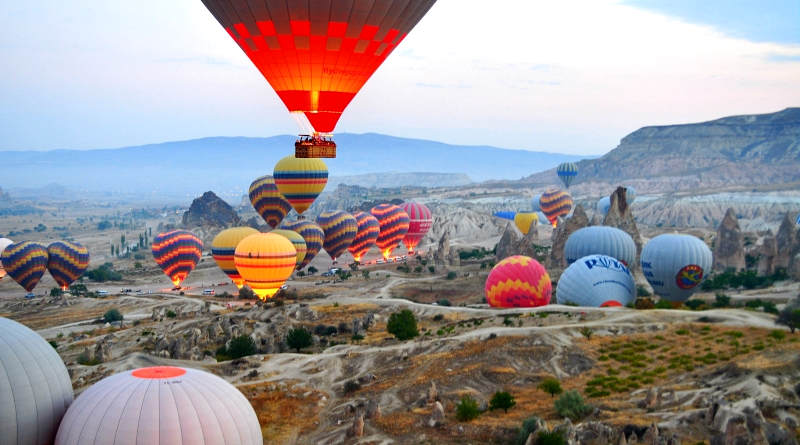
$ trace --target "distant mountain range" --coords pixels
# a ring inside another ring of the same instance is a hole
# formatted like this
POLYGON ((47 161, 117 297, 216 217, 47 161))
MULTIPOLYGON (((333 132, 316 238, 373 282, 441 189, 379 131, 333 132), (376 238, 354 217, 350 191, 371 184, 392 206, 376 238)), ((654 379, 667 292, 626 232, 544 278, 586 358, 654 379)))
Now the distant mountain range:
MULTIPOLYGON (((57 183, 77 192, 135 195, 144 199, 193 197, 211 189, 226 199, 238 198, 255 178, 272 172, 274 164, 282 157, 293 152, 294 136, 275 136, 267 138, 217 137, 112 149, 32 151, 2 151, 2 174, 0 184, 14 196, 35 192, 45 184, 57 183)), ((517 179, 555 166, 564 161, 576 161, 586 157, 552 153, 505 149, 488 146, 459 146, 425 140, 401 138, 377 134, 336 134, 338 158, 326 160, 333 184, 347 181, 358 182, 366 186, 398 185, 451 186, 491 179, 517 179)))

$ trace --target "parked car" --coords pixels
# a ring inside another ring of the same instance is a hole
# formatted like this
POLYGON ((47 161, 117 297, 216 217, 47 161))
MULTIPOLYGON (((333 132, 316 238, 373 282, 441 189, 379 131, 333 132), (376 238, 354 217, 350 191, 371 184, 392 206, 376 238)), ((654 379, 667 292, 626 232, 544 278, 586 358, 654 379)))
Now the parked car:
POLYGON ((204 289, 202 294, 205 296, 211 296, 215 295, 215 290, 211 289, 204 289))
POLYGON ((98 296, 108 296, 109 294, 110 293, 106 290, 98 290, 97 293, 98 296))
POLYGON ((26 300, 27 299, 30 299, 35 298, 35 294, 31 292, 30 292, 25 295, 26 300))

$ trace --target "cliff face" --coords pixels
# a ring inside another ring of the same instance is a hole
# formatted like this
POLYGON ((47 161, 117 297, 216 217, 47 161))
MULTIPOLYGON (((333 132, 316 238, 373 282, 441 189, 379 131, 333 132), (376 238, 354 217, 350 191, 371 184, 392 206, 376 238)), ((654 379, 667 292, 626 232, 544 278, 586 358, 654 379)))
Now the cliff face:
POLYGON ((189 228, 195 227, 210 228, 225 228, 241 223, 240 219, 232 207, 212 192, 208 191, 201 196, 193 201, 188 211, 184 213, 182 222, 184 227, 189 228))

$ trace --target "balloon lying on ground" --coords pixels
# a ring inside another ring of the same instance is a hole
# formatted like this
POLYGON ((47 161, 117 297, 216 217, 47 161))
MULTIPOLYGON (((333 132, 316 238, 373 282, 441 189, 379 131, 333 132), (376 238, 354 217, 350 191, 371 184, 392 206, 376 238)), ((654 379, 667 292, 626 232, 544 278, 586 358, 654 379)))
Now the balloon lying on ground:
POLYGON ((557 174, 559 178, 564 183, 565 187, 569 188, 569 187, 577 175, 578 173, 578 167, 576 163, 570 162, 565 162, 560 164, 557 168, 557 174))
POLYGON ((433 223, 432 214, 428 207, 420 203, 414 202, 405 202, 400 207, 409 215, 409 228, 402 242, 406 247, 410 255, 413 255, 416 248, 430 229, 433 223))
POLYGON ((538 217, 537 213, 533 212, 519 212, 515 214, 514 219, 515 226, 526 236, 529 232, 531 227, 535 226, 538 222, 538 217))
POLYGON ((368 251, 371 247, 375 246, 380 230, 380 226, 377 219, 369 213, 360 211, 353 214, 357 224, 357 232, 355 237, 348 250, 356 261, 361 261, 361 259, 368 251))
POLYGON ((7 445, 40 444, 52 444, 60 422, 73 398, 73 390, 71 380, 66 367, 56 350, 38 334, 24 325, 6 318, 0 318, 0 381, 0 438, 2 443, 7 445))
POLYGON ((323 231, 325 235, 323 244, 323 248, 329 255, 333 261, 347 250, 358 232, 358 225, 355 218, 349 213, 342 211, 322 212, 317 219, 317 223, 323 231))
POLYGON ((278 161, 274 168, 273 176, 277 188, 298 214, 305 212, 324 189, 328 180, 328 170, 326 164, 321 159, 313 158, 296 158, 293 154, 278 161))
POLYGON ((571 264, 562 274, 559 279, 556 292, 556 299, 559 304, 576 304, 580 306, 594 307, 625 306, 633 302, 636 296, 636 286, 630 270, 619 260, 605 255, 589 255, 580 258, 571 264))
POLYGON ((256 179, 251 185, 249 189, 249 198, 253 206, 256 211, 270 227, 274 228, 280 224, 292 208, 291 204, 284 197, 278 189, 272 176, 268 175, 256 179))
POLYGON ((55 441, 55 445, 94 445, 124 443, 138 443, 155 445, 182 444, 258 445, 263 443, 260 423, 250 403, 238 389, 217 376, 200 370, 167 366, 157 366, 118 373, 102 379, 85 390, 68 409, 59 428, 55 441))
POLYGON ((244 284, 244 280, 240 275, 235 265, 234 258, 235 249, 239 242, 248 236, 260 232, 250 227, 234 227, 222 231, 216 235, 212 242, 212 246, 211 250, 212 256, 220 269, 230 278, 237 288, 241 289, 244 284))
POLYGON ((376 206, 371 209, 371 214, 379 221, 380 231, 376 244, 381 251, 384 259, 388 259, 392 252, 400 243, 407 233, 409 226, 409 218, 406 212, 396 205, 384 203, 376 206))
POLYGON ((31 292, 37 285, 47 269, 48 257, 47 248, 43 245, 35 242, 25 241, 7 246, 0 255, 0 259, 7 275, 15 281, 27 291, 31 292))
POLYGON ((302 236, 306 245, 306 254, 300 265, 297 266, 297 270, 300 270, 307 266, 322 248, 324 239, 324 231, 315 223, 308 220, 300 220, 292 222, 284 222, 279 228, 284 229, 293 230, 302 236))
POLYGON ((548 304, 551 298, 552 286, 549 275, 543 266, 536 260, 526 256, 517 255, 508 257, 499 262, 491 271, 485 283, 485 293, 488 304, 493 307, 534 307, 548 304))
POLYGON ((69 242, 54 242, 48 246, 48 262, 47 267, 51 275, 64 291, 88 269, 90 256, 87 248, 77 243, 69 242))
POLYGON ((573 205, 573 201, 569 193, 564 190, 556 188, 549 188, 541 195, 540 202, 541 210, 553 226, 556 227, 558 217, 562 217, 569 214, 573 205))
POLYGON ((494 216, 499 218, 508 220, 513 221, 516 214, 516 212, 512 211, 499 211, 494 213, 494 216))
MULTIPOLYGON (((14 243, 13 242, 13 241, 7 238, 0 238, 0 258, 2 255, 2 253, 5 248, 14 243)), ((0 261, 0 279, 1 281, 6 274, 4 267, 2 265, 2 261, 0 261)))
POLYGON ((234 259, 236 267, 245 282, 261 300, 273 297, 295 269, 297 260, 297 253, 293 244, 286 237, 273 233, 256 233, 245 238, 236 246, 234 259))
POLYGON ((276 229, 270 232, 276 234, 283 236, 288 239, 292 243, 295 248, 296 252, 296 262, 295 267, 300 266, 305 258, 307 250, 307 246, 303 237, 295 231, 286 229, 276 229))
POLYGON ((569 236, 564 246, 564 257, 569 265, 582 257, 593 254, 606 255, 621 261, 627 266, 634 264, 636 257, 637 249, 634 241, 627 233, 615 227, 603 226, 589 226, 578 230, 569 236))
POLYGON ((152 253, 156 262, 177 288, 186 279, 199 261, 202 255, 203 243, 198 237, 189 231, 181 230, 175 230, 159 234, 153 239, 152 249, 152 253))
POLYGON ((685 301, 696 291, 712 265, 713 257, 711 250, 703 241, 694 236, 681 234, 662 234, 650 240, 642 249, 641 258, 642 272, 656 294, 666 300, 677 303, 685 301))

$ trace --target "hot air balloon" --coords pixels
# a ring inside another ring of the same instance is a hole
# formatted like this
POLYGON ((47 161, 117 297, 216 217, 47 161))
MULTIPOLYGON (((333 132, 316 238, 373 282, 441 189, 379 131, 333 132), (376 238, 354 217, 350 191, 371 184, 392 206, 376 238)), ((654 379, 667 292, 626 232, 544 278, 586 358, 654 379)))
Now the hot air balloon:
POLYGON ((48 255, 46 247, 38 243, 26 241, 7 246, 3 251, 0 259, 7 274, 9 276, 27 291, 31 292, 39 282, 47 268, 48 259, 48 255))
POLYGON ((576 163, 570 162, 565 162, 560 164, 557 168, 557 175, 568 189, 572 182, 578 174, 578 168, 576 163))
POLYGON ((379 221, 380 231, 376 244, 383 254, 384 259, 388 259, 392 252, 401 242, 408 230, 409 224, 409 218, 406 212, 396 205, 384 203, 373 207, 370 212, 379 221))
POLYGON ((274 228, 279 225, 292 208, 291 204, 284 197, 278 189, 272 176, 267 175, 259 178, 253 181, 249 189, 249 198, 255 210, 264 220, 270 227, 274 228))
POLYGON ((305 258, 307 250, 306 242, 302 236, 298 233, 292 230, 284 229, 276 229, 270 232, 276 234, 283 236, 288 239, 292 243, 295 248, 296 252, 296 267, 300 266, 305 258))
POLYGON ((263 441, 260 423, 251 404, 237 388, 219 377, 197 369, 166 366, 157 366, 126 371, 106 377, 86 389, 68 409, 58 430, 54 445, 91 445, 133 443, 156 445, 179 444, 261 445, 263 441))
POLYGON ((262 2, 243 0, 202 0, 206 7, 246 54, 273 88, 292 114, 313 130, 313 136, 299 140, 296 144, 296 157, 335 157, 335 145, 333 141, 319 136, 332 133, 341 114, 368 79, 431 7, 436 0, 380 0, 301 2, 286 0, 273 0, 262 2))
POLYGON ((633 265, 636 258, 637 248, 631 236, 618 228, 606 226, 588 226, 580 229, 571 234, 564 245, 564 257, 569 265, 585 256, 595 254, 610 256, 620 261, 627 266, 633 265))
POLYGON ((235 265, 234 258, 235 249, 239 242, 248 236, 260 232, 250 227, 234 227, 219 232, 212 241, 212 246, 211 250, 212 256, 220 269, 230 278, 237 288, 241 289, 244 284, 244 280, 240 275, 235 265))
POLYGON ((610 208, 611 203, 610 202, 610 197, 606 196, 598 200, 597 204, 596 205, 596 210, 599 214, 603 216, 607 215, 608 212, 610 208))
POLYGON ((548 188, 542 195, 540 199, 541 210, 553 226, 554 228, 556 226, 558 217, 564 216, 568 215, 572 208, 573 204, 572 198, 567 191, 556 188, 548 188))
POLYGON ((306 220, 300 220, 293 222, 288 222, 284 221, 280 228, 284 229, 293 230, 302 236, 306 244, 306 254, 301 264, 297 266, 297 270, 300 270, 307 266, 322 248, 324 239, 324 232, 318 225, 313 222, 306 220))
POLYGON ((181 230, 174 230, 172 231, 158 234, 153 241, 152 248, 152 254, 157 264, 161 267, 164 272, 172 281, 175 287, 179 287, 199 261, 202 255, 203 243, 198 237, 189 231, 181 230))
POLYGON ((408 251, 409 255, 413 255, 416 248, 425 235, 430 229, 433 223, 431 211, 424 205, 416 202, 405 202, 400 207, 409 215, 409 227, 408 231, 402 240, 408 251))
POLYGON ((625 306, 634 301, 636 294, 636 286, 632 275, 627 267, 620 261, 609 256, 601 255, 589 255, 580 258, 570 264, 560 277, 558 282, 556 296, 558 304, 565 304, 570 303, 590 307, 625 306))
POLYGON ((260 299, 264 300, 273 296, 291 275, 297 264, 297 253, 292 242, 285 237, 274 233, 259 233, 248 236, 237 245, 234 258, 237 269, 247 284, 256 294, 260 299))
POLYGON ((377 219, 369 213, 360 211, 353 214, 357 224, 357 233, 348 249, 355 260, 360 262, 362 257, 369 249, 375 245, 380 231, 380 226, 377 219))
POLYGON ((516 216, 516 212, 512 211, 499 211, 494 213, 494 216, 503 219, 514 221, 514 217, 516 216))
POLYGON ((38 334, 24 325, 6 318, 0 318, 0 383, 0 442, 7 445, 52 444, 63 416, 73 399, 73 390, 71 380, 66 367, 56 350, 38 334))
POLYGON ((540 212, 541 210, 540 201, 542 194, 538 194, 533 197, 531 202, 532 206, 532 211, 536 212, 540 212))
POLYGON ((273 174, 276 186, 280 192, 288 201, 298 214, 301 214, 309 208, 317 197, 324 189, 328 179, 328 170, 326 164, 320 159, 302 159, 291 155, 281 159, 275 166, 273 174))
MULTIPOLYGON (((8 246, 14 243, 13 242, 13 241, 7 238, 0 238, 0 256, 1 256, 4 249, 8 246)), ((2 279, 6 274, 5 270, 2 265, 2 261, 0 261, 0 280, 3 280, 2 279)))
POLYGON ((506 258, 499 262, 491 271, 485 283, 485 293, 488 304, 493 307, 533 307, 547 305, 550 301, 552 290, 552 285, 549 275, 543 266, 536 260, 526 256, 517 255, 506 258))
POLYGON ((87 248, 77 243, 67 242, 56 242, 49 245, 47 250, 48 254, 48 259, 47 268, 62 290, 66 291, 71 283, 78 279, 85 272, 89 265, 90 256, 87 248))
POLYGON ((538 221, 538 217, 537 213, 533 212, 518 212, 514 218, 514 222, 517 228, 526 236, 529 232, 531 227, 535 226, 538 221))
POLYGON ((695 292, 712 265, 713 259, 712 253, 708 246, 700 239, 691 235, 675 234, 662 234, 650 240, 643 248, 641 254, 641 264, 643 273, 657 295, 666 300, 677 303, 685 301, 695 292))
POLYGON ((332 212, 323 212, 317 219, 317 223, 325 234, 323 248, 330 256, 334 263, 337 257, 344 253, 353 241, 358 230, 358 225, 355 218, 349 213, 342 211, 334 211, 332 212))
POLYGON ((630 186, 626 186, 626 198, 628 205, 632 204, 635 200, 636 196, 636 191, 634 187, 630 186))

